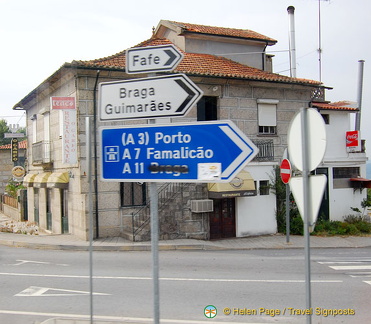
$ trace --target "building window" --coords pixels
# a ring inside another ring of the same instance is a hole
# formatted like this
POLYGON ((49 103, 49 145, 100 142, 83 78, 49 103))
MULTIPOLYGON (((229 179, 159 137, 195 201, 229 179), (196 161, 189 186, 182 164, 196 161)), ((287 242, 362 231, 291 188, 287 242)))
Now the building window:
POLYGON ((270 134, 274 134, 272 135, 276 134, 276 126, 259 126, 259 134, 264 134, 262 135, 270 134))
POLYGON ((197 120, 200 121, 218 120, 217 107, 217 97, 209 96, 203 96, 199 101, 197 104, 197 120))
POLYGON ((140 206, 142 206, 146 204, 146 185, 145 183, 131 182, 123 182, 120 183, 120 187, 121 207, 140 206))
POLYGON ((329 125, 330 123, 330 118, 329 114, 321 114, 322 117, 326 125, 329 125))
POLYGON ((262 195, 269 195, 269 188, 270 190, 269 181, 267 180, 262 180, 260 181, 259 182, 259 194, 262 195))
POLYGON ((31 119, 32 121, 32 144, 37 143, 37 119, 36 115, 33 115, 31 119))
POLYGON ((360 176, 360 168, 358 167, 334 167, 333 170, 333 178, 336 179, 352 178, 356 178, 360 176))
POLYGON ((264 135, 275 135, 277 132, 277 105, 278 101, 274 100, 258 100, 258 118, 259 134, 264 135))

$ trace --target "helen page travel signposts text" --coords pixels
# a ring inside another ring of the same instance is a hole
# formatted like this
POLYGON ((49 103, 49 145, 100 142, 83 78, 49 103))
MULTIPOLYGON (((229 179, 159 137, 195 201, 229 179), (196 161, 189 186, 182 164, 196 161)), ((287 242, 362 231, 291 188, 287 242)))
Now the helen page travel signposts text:
POLYGON ((230 121, 216 121, 214 122, 206 122, 159 125, 154 124, 137 126, 128 126, 116 128, 106 127, 100 128, 101 139, 102 169, 101 175, 102 180, 128 182, 138 181, 143 182, 229 182, 250 161, 258 154, 258 148, 230 121))

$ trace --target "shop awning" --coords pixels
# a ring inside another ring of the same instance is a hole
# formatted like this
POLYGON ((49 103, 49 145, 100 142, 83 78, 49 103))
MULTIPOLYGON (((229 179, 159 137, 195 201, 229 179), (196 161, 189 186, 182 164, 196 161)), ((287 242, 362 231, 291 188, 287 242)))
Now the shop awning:
POLYGON ((47 188, 55 188, 66 189, 68 188, 69 180, 69 174, 66 172, 55 172, 50 175, 47 181, 47 188))
POLYGON ((34 188, 46 188, 48 179, 51 174, 51 172, 46 172, 36 175, 36 177, 34 179, 34 188))
POLYGON ((25 176, 23 180, 23 185, 26 187, 33 187, 34 181, 35 178, 37 174, 32 174, 30 173, 26 175, 25 176))
POLYGON ((249 172, 245 171, 241 171, 230 183, 208 183, 209 198, 223 198, 244 197, 253 196, 257 195, 254 180, 249 172))
POLYGON ((350 178, 351 187, 355 189, 353 190, 360 189, 362 192, 362 189, 367 188, 371 188, 371 180, 369 179, 358 177, 356 178, 350 178))

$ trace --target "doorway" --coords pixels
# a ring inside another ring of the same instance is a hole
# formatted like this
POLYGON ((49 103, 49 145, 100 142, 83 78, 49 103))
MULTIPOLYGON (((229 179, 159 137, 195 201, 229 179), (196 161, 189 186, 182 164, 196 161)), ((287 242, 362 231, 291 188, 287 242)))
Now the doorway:
POLYGON ((214 211, 210 213, 210 239, 215 239, 236 237, 235 211, 235 198, 223 198, 221 199, 214 199, 214 211))
POLYGON ((322 174, 326 175, 327 179, 327 182, 326 187, 324 192, 322 201, 320 207, 318 215, 318 220, 328 220, 330 219, 329 214, 329 191, 328 172, 328 168, 317 168, 315 172, 317 174, 322 174))
POLYGON ((39 190, 38 188, 34 188, 34 220, 39 226, 39 190))
POLYGON ((62 234, 66 234, 69 233, 68 214, 68 207, 67 190, 63 189, 60 189, 60 199, 61 207, 60 205, 61 215, 61 230, 62 234))
POLYGON ((51 207, 52 201, 52 191, 51 189, 47 189, 46 192, 46 213, 47 219, 46 217, 47 225, 47 230, 52 231, 52 211, 51 207))

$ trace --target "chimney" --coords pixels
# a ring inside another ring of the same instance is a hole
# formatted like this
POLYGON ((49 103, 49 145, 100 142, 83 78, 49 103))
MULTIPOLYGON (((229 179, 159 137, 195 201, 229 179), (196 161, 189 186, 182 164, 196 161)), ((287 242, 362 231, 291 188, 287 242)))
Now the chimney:
POLYGON ((363 84, 363 80, 364 60, 359 60, 359 72, 358 91, 357 99, 358 103, 358 108, 359 110, 356 114, 355 129, 356 131, 360 131, 361 121, 361 114, 362 100, 363 84))
POLYGON ((295 35, 295 26, 294 13, 295 9, 293 6, 289 6, 287 9, 289 17, 289 47, 290 67, 290 76, 296 78, 296 56, 295 35))

